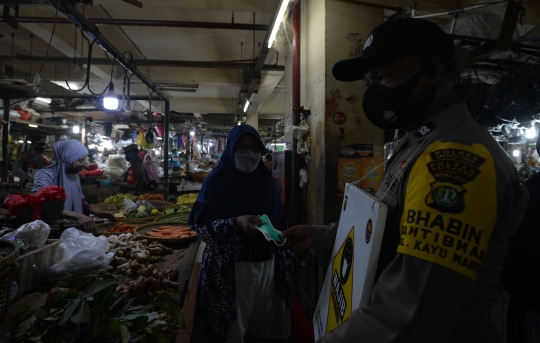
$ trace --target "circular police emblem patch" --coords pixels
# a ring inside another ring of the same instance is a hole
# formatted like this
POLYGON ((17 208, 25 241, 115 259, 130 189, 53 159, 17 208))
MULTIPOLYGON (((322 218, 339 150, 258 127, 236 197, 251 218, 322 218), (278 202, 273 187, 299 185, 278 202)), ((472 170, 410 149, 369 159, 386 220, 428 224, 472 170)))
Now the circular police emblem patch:
POLYGON ((431 197, 434 203, 439 207, 448 209, 456 207, 462 204, 461 194, 455 189, 451 187, 447 186, 441 186, 436 188, 435 188, 431 194, 431 197))

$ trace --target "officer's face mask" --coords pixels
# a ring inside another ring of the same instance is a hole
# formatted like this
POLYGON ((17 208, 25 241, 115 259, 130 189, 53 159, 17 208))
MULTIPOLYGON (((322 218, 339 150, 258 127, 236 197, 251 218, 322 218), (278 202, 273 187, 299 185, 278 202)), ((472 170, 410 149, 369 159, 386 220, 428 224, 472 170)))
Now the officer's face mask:
POLYGON ((273 227, 273 226, 270 220, 267 215, 257 216, 265 223, 259 226, 256 225, 256 227, 264 236, 267 241, 273 241, 276 245, 280 246, 284 244, 285 242, 284 240, 282 243, 281 237, 281 232, 273 227))
POLYGON ((437 88, 436 85, 431 86, 415 101, 412 95, 414 89, 419 81, 426 71, 425 65, 410 79, 402 85, 395 88, 374 85, 369 86, 364 96, 363 105, 364 112, 369 120, 377 127, 387 130, 410 127, 416 124, 424 117, 432 102, 437 88))
POLYGON ((257 167, 262 158, 262 153, 255 153, 248 149, 243 152, 235 151, 235 164, 238 170, 242 172, 249 173, 253 172, 257 167))
POLYGON ((126 160, 131 163, 137 160, 139 156, 140 155, 136 152, 126 152, 125 155, 126 160))

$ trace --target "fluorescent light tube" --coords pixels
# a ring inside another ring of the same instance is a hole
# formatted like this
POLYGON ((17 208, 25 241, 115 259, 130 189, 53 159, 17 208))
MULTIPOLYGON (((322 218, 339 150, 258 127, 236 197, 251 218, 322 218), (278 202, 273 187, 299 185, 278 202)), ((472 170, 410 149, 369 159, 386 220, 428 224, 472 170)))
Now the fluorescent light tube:
POLYGON ((286 10, 290 0, 283 0, 272 29, 271 34, 269 38, 268 44, 268 48, 271 48, 273 44, 277 34, 277 32, 283 19, 286 10))

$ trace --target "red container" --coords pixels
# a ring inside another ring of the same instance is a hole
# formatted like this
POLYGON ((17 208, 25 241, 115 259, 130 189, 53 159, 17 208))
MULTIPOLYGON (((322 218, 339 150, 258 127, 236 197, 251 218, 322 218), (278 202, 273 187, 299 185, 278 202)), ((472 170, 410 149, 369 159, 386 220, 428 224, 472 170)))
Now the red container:
POLYGON ((31 115, 31 114, 21 110, 16 111, 19 113, 21 117, 20 119, 25 121, 30 119, 31 115))

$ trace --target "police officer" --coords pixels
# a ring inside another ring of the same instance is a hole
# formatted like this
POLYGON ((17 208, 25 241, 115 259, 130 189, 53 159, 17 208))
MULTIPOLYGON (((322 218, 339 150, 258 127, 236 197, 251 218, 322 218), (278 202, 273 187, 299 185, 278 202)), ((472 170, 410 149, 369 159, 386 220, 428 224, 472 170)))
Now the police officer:
POLYGON ((14 164, 12 170, 12 175, 19 177, 21 184, 32 183, 34 182, 35 171, 48 166, 52 164, 52 161, 43 155, 46 145, 45 141, 34 137, 28 153, 23 154, 14 164))
POLYGON ((122 177, 121 181, 116 180, 111 182, 111 185, 115 186, 119 186, 122 192, 129 192, 133 191, 136 193, 143 190, 146 186, 148 182, 145 169, 141 158, 138 151, 138 146, 135 144, 131 144, 124 147, 124 151, 126 158, 130 165, 126 173, 122 177))
MULTIPOLYGON (((370 305, 357 308, 345 322, 317 342, 501 342, 490 317, 492 308, 502 291, 499 278, 509 236, 516 230, 524 214, 528 196, 510 159, 488 132, 470 118, 465 103, 459 102, 453 90, 454 67, 453 60, 453 43, 438 26, 424 19, 399 18, 388 21, 374 29, 366 40, 361 56, 338 62, 333 68, 333 76, 340 81, 364 80, 368 87, 364 95, 363 108, 367 117, 375 126, 386 130, 403 129, 408 133, 395 148, 393 156, 387 161, 384 178, 375 196, 389 207, 370 305)), ((292 250, 298 252, 313 246, 324 268, 328 265, 338 227, 312 226, 294 226, 283 234, 292 250)))

